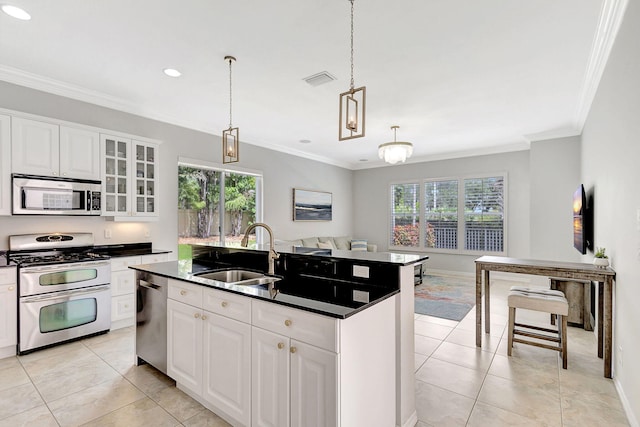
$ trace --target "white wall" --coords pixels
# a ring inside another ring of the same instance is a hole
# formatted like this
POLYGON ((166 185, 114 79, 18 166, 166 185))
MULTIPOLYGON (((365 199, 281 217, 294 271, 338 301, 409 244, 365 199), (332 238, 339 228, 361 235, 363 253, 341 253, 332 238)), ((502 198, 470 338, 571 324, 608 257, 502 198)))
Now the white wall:
MULTIPOLYGON (((630 410, 629 417, 633 425, 640 426, 640 364, 637 359, 640 354, 640 267, 640 183, 640 88, 640 2, 630 1, 587 120, 582 136, 582 179, 586 187, 593 188, 595 209, 594 218, 594 245, 606 247, 613 267, 617 273, 614 294, 614 378, 630 410)), ((592 255, 583 257, 585 262, 590 261, 592 255)))
MULTIPOLYGON (((172 257, 177 256, 177 236, 178 232, 177 209, 177 157, 200 159, 210 162, 221 163, 221 146, 219 137, 62 97, 0 81, 0 107, 138 135, 163 141, 160 147, 160 181, 161 189, 159 204, 160 218, 158 222, 144 223, 117 223, 100 218, 72 217, 0 217, 0 249, 7 249, 7 236, 22 233, 59 231, 67 232, 80 231, 93 231, 98 244, 130 243, 152 241, 154 247, 173 251, 172 257), (104 239, 104 228, 111 228, 112 239, 104 239)), ((277 239, 290 239, 321 235, 341 235, 350 234, 352 229, 352 171, 274 151, 241 142, 239 167, 262 171, 264 179, 264 221, 271 225, 277 239), (333 220, 329 222, 292 222, 292 191, 293 187, 333 192, 333 220)), ((247 123, 240 126, 251 126, 247 123)))
POLYGON ((530 206, 530 257, 536 259, 544 259, 573 262, 580 262, 580 253, 573 247, 572 200, 573 192, 578 188, 580 182, 580 137, 571 137, 542 141, 532 142, 530 148, 530 172, 531 176, 530 189, 531 193, 530 206))
MULTIPOLYGON (((356 171, 354 179, 354 236, 365 238, 378 245, 378 251, 387 251, 389 241, 389 199, 390 183, 395 182, 428 178, 461 176, 491 173, 507 173, 508 202, 507 209, 507 248, 509 256, 525 258, 529 256, 530 179, 529 168, 529 150, 509 153, 383 167, 356 171)), ((469 272, 475 272, 474 262, 477 256, 444 254, 426 251, 431 256, 427 266, 434 269, 469 272)))

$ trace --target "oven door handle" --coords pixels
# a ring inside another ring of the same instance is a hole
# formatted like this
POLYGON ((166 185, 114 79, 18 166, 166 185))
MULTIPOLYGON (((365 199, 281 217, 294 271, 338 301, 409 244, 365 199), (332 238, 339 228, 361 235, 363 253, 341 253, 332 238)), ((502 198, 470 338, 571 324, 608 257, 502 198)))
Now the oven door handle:
POLYGON ((20 269, 20 273, 38 273, 59 272, 63 271, 68 268, 78 269, 80 267, 95 267, 106 266, 110 265, 110 261, 109 260, 105 261, 94 261, 74 263, 65 263, 63 267, 61 264, 57 264, 54 266, 44 266, 24 267, 20 269))
POLYGON ((106 290, 110 290, 110 285, 101 285, 92 287, 73 290, 63 291, 44 294, 20 298, 20 303, 29 303, 52 300, 56 300, 72 296, 76 296, 83 295, 92 294, 106 290))

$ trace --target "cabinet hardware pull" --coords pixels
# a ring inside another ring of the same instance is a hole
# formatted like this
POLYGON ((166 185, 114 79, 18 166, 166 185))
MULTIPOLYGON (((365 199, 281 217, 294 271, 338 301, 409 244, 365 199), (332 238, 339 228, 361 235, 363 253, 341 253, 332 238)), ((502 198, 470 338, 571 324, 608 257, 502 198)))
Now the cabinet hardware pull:
POLYGON ((284 325, 288 327, 292 325, 292 321, 288 319, 286 321, 285 319, 284 325))
POLYGON ((296 353, 297 349, 297 348, 292 346, 290 349, 290 352, 293 353, 291 354, 296 353))
POLYGON ((229 304, 225 301, 224 300, 221 304, 222 307, 227 307, 228 305, 229 304))
POLYGON ((277 344, 277 348, 279 349, 283 349, 285 345, 283 344, 285 343, 280 342, 277 344))
POLYGON ((184 294, 185 296, 187 292, 185 290, 181 290, 180 293, 180 295, 184 296, 184 294))
POLYGON ((200 314, 199 313, 195 313, 194 316, 195 318, 199 318, 200 316, 200 314))
POLYGON ((9 291, 13 291, 14 290, 14 286, 9 286, 8 289, 9 291))
POLYGON ((208 319, 207 318, 207 316, 206 315, 202 315, 201 319, 204 320, 208 319))

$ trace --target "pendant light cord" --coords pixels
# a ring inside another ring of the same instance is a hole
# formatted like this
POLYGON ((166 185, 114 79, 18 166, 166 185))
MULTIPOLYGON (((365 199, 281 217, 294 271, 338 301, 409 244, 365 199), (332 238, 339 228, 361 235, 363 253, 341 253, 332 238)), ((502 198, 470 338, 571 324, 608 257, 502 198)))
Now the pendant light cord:
POLYGON ((233 59, 229 59, 229 129, 232 129, 232 70, 231 72, 232 64, 233 59))
POLYGON ((353 92, 354 88, 354 41, 353 43, 354 37, 354 0, 350 0, 351 6, 351 47, 350 55, 351 63, 351 74, 350 87, 353 92))

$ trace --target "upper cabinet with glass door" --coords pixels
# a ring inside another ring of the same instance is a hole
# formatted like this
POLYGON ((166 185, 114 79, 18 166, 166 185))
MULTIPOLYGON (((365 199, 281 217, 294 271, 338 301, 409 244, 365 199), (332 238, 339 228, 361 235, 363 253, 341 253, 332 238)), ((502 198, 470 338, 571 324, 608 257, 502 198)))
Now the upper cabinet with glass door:
POLYGON ((133 151, 135 154, 135 176, 134 181, 135 187, 133 207, 135 216, 146 216, 151 217, 158 216, 156 198, 157 191, 158 163, 157 159, 158 147, 156 144, 142 142, 133 140, 133 151))
POLYGON ((109 135, 101 135, 101 145, 104 162, 102 212, 103 216, 108 216, 118 220, 134 221, 139 220, 147 220, 158 216, 156 202, 158 169, 158 144, 138 141, 109 135))

